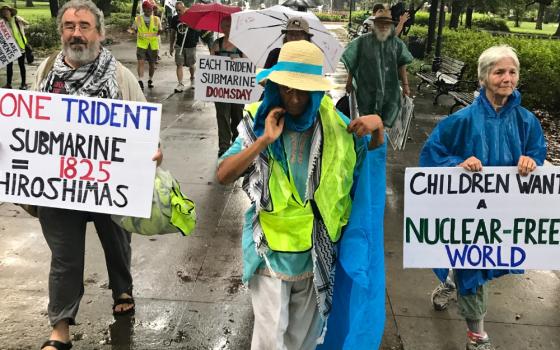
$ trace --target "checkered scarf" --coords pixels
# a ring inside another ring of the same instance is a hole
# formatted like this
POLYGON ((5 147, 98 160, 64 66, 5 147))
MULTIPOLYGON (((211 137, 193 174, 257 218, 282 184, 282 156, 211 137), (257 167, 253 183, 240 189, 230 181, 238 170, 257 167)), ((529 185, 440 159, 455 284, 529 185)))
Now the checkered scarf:
POLYGON ((109 50, 102 48, 100 53, 96 59, 92 62, 74 69, 64 63, 64 57, 62 52, 59 53, 55 60, 53 67, 46 77, 39 85, 39 91, 47 92, 51 92, 54 86, 53 82, 57 80, 64 81, 66 93, 71 95, 117 99, 121 99, 121 95, 116 78, 116 66, 117 62, 115 58, 109 50))

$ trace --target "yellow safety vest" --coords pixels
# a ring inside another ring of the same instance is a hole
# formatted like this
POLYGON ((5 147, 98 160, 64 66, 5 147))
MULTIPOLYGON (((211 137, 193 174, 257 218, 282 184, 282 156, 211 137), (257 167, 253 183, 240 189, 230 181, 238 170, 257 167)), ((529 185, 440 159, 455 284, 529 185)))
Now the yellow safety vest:
POLYGON ((148 28, 146 25, 143 17, 144 16, 140 15, 136 17, 137 33, 137 47, 143 49, 148 49, 148 47, 152 50, 158 50, 159 48, 158 34, 160 26, 159 19, 157 16, 152 15, 150 19, 150 24, 148 28))
POLYGON ((9 21, 13 36, 20 49, 24 49, 27 42, 27 40, 23 34, 18 27, 15 16, 14 18, 13 16, 9 21))
MULTIPOLYGON (((314 194, 314 204, 319 213, 314 213, 313 205, 307 199, 304 203, 299 195, 292 177, 287 175, 279 162, 272 155, 272 151, 268 150, 270 174, 268 183, 272 205, 272 211, 267 211, 263 209, 258 212, 259 220, 270 249, 274 251, 285 252, 303 252, 312 248, 312 232, 314 215, 319 214, 326 228, 331 241, 335 242, 339 240, 342 229, 347 223, 350 215, 352 204, 350 193, 352 187, 354 169, 356 162, 356 155, 353 136, 346 131, 346 125, 336 111, 331 98, 326 95, 321 102, 320 112, 323 134, 320 183, 314 194)), ((260 102, 246 106, 251 115, 256 115, 260 102)))

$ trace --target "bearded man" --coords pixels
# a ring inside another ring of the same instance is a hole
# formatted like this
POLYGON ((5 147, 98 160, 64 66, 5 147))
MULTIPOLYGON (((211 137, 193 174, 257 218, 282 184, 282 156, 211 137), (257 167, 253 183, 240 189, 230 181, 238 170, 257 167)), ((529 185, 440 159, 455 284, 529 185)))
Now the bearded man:
MULTIPOLYGON (((109 277, 109 285, 114 300, 113 311, 114 316, 130 315, 134 310, 135 306, 132 296, 132 277, 130 272, 131 252, 131 235, 112 222, 110 215, 97 213, 48 207, 39 207, 37 211, 43 233, 52 255, 49 276, 49 295, 48 314, 52 329, 52 333, 41 349, 48 350, 66 350, 71 348, 69 325, 74 325, 80 302, 84 292, 83 278, 84 270, 85 236, 87 222, 93 221, 103 248, 109 277)), ((57 20, 62 43, 62 51, 54 54, 40 64, 33 89, 43 92, 146 102, 146 100, 132 73, 115 59, 111 52, 101 46, 105 31, 103 14, 92 1, 85 0, 73 0, 68 2, 60 9, 57 20)), ((162 153, 158 150, 152 159, 159 165, 162 159, 162 153)))
POLYGON ((385 9, 377 12, 374 20, 373 32, 361 36, 349 43, 341 58, 348 71, 348 77, 346 85, 347 93, 355 90, 358 108, 360 116, 373 114, 381 116, 385 127, 391 127, 400 112, 401 104, 401 85, 403 94, 408 96, 410 93, 406 67, 413 59, 404 42, 395 36, 394 22, 391 16, 390 10, 385 9))

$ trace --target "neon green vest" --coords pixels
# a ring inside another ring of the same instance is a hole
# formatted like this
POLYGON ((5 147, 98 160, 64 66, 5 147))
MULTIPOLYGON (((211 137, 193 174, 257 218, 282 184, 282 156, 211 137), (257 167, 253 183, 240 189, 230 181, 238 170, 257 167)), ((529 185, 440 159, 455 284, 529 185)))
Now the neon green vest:
POLYGON ((12 31, 12 34, 16 42, 20 48, 20 49, 24 49, 27 42, 27 40, 20 31, 17 25, 15 17, 12 17, 9 22, 10 22, 10 26, 12 31))
POLYGON ((149 46, 151 50, 158 50, 159 48, 158 34, 159 28, 159 18, 152 15, 150 19, 149 29, 146 25, 142 15, 136 17, 137 33, 137 47, 143 49, 147 49, 149 46))
MULTIPOLYGON (((347 223, 349 218, 352 204, 350 193, 353 182, 353 175, 356 159, 353 136, 346 131, 346 125, 337 113, 330 97, 325 96, 321 102, 320 110, 323 134, 323 140, 320 183, 314 194, 314 201, 328 232, 331 241, 336 242, 340 237, 342 229, 347 223)), ((268 183, 272 205, 272 211, 261 210, 258 214, 259 220, 270 249, 274 251, 287 252, 303 252, 312 248, 312 233, 314 214, 312 203, 301 199, 291 176, 287 176, 280 163, 273 158, 269 149, 269 162, 270 174, 268 183)), ((260 102, 247 106, 247 110, 255 116, 260 102)))

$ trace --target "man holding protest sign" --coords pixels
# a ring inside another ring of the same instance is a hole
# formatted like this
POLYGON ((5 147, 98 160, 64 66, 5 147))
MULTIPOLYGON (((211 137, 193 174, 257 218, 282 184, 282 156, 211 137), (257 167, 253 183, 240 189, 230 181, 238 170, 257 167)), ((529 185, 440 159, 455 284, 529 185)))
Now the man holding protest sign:
MULTIPOLYGON (((520 105, 521 97, 516 87, 519 79, 519 60, 513 49, 508 46, 495 46, 484 51, 478 59, 478 77, 482 88, 479 95, 471 105, 446 118, 438 124, 426 142, 420 154, 420 165, 426 167, 448 167, 459 166, 469 171, 480 172, 484 166, 517 166, 520 175, 525 176, 544 163, 546 152, 546 144, 541 127, 535 116, 520 105)), ((484 318, 487 310, 488 294, 486 282, 492 279, 516 271, 504 270, 455 269, 450 278, 448 269, 434 269, 435 273, 442 282, 432 293, 432 302, 436 311, 445 309, 453 292, 457 289, 457 298, 459 309, 467 324, 467 350, 490 350, 494 349, 484 328, 484 318)))
MULTIPOLYGON (((28 24, 24 19, 17 15, 17 10, 6 5, 5 5, 0 8, 0 19, 3 20, 12 38, 14 39, 21 54, 17 59, 21 77, 21 81, 19 89, 23 90, 27 89, 26 78, 25 55, 25 47, 27 43, 27 40, 23 26, 28 24)), ((7 83, 3 88, 12 89, 13 67, 13 62, 9 62, 7 65, 7 83)))
MULTIPOLYGON (((83 281, 86 223, 90 220, 94 223, 103 247, 114 301, 113 312, 115 316, 133 313, 135 305, 132 296, 132 277, 130 271, 131 250, 130 245, 131 235, 112 222, 110 215, 90 212, 46 207, 38 207, 38 215, 44 235, 52 254, 49 278, 49 299, 48 314, 53 330, 49 339, 41 348, 49 350, 62 350, 71 348, 69 325, 74 325, 81 298, 84 292, 83 281)), ((105 31, 103 13, 90 0, 71 0, 60 9, 57 20, 62 42, 62 51, 49 57, 38 68, 34 89, 43 92, 135 101, 146 101, 133 74, 114 58, 111 52, 101 46, 105 31)), ((159 149, 153 159, 159 164, 163 158, 159 149)))
MULTIPOLYGON (((219 145, 218 157, 225 153, 230 146, 233 140, 238 136, 237 127, 243 116, 243 104, 218 102, 215 102, 216 114, 218 127, 219 145)), ((232 43, 229 40, 229 36, 231 24, 231 17, 223 17, 220 23, 220 26, 224 35, 215 41, 210 50, 211 55, 223 56, 231 58, 237 58, 244 57, 243 53, 232 43)))
POLYGON ((401 109, 401 93, 409 97, 410 93, 407 71, 407 64, 411 63, 413 58, 403 41, 394 35, 394 23, 392 19, 390 10, 386 9, 379 11, 375 14, 373 32, 362 35, 348 44, 341 59, 348 71, 346 90, 349 93, 355 89, 358 107, 360 115, 371 114, 380 114, 386 127, 392 127, 401 109))

